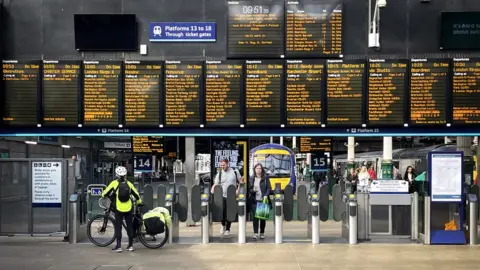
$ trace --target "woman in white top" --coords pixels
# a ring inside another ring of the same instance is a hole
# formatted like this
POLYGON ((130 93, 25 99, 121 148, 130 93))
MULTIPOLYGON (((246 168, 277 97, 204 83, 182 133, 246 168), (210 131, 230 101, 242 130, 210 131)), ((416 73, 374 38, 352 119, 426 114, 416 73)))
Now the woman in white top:
POLYGON ((362 166, 359 174, 358 175, 358 180, 357 189, 360 191, 366 191, 370 183, 370 174, 369 174, 366 166, 362 166))

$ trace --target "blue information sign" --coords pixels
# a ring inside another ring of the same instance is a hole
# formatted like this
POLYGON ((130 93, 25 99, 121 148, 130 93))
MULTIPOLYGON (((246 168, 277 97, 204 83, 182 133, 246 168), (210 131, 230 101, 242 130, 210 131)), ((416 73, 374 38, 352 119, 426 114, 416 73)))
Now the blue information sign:
POLYGON ((151 42, 216 42, 216 23, 212 22, 150 22, 149 29, 149 36, 151 42))
POLYGON ((135 172, 152 172, 152 156, 150 155, 136 155, 134 158, 134 168, 135 172))
POLYGON ((315 172, 324 172, 328 171, 328 161, 327 161, 329 157, 323 152, 315 152, 311 154, 311 170, 315 172))

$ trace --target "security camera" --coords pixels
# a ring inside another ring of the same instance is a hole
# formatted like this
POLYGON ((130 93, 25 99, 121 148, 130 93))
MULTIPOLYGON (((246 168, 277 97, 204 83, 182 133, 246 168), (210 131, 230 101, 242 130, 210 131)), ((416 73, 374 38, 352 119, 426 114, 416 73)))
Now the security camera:
POLYGON ((387 3, 387 0, 377 0, 377 4, 378 8, 382 8, 386 7, 387 3))

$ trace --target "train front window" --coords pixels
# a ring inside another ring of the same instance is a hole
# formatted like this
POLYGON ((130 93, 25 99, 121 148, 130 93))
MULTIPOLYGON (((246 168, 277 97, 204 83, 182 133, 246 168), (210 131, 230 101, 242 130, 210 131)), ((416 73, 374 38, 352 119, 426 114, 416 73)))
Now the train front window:
POLYGON ((291 157, 288 155, 270 154, 265 155, 257 155, 256 158, 257 162, 261 163, 264 168, 266 172, 269 176, 282 177, 290 177, 291 171, 291 157))

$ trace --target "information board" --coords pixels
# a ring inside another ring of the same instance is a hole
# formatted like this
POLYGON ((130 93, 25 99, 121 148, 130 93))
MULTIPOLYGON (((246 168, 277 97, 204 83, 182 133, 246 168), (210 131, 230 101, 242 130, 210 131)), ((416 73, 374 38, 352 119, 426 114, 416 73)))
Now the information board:
POLYGON ((464 12, 441 12, 440 49, 465 50, 476 50, 480 49, 480 12, 476 11, 470 11, 464 12))
POLYGON ((79 96, 81 84, 80 73, 81 75, 81 62, 75 61, 67 61, 45 60, 43 62, 43 126, 65 126, 72 127, 77 126, 82 123, 79 120, 79 96))
POLYGON ((36 162, 36 161, 32 163, 32 203, 33 207, 61 207, 62 199, 64 193, 62 191, 62 162, 36 162))
POLYGON ((480 124, 480 59, 458 58, 453 58, 453 86, 452 90, 453 94, 453 125, 465 125, 480 124))
POLYGON ((251 0, 247 1, 228 1, 228 21, 227 46, 228 57, 233 58, 279 57, 284 54, 284 1, 276 0, 251 0))
POLYGON ((243 61, 237 60, 232 60, 228 61, 206 61, 205 92, 206 122, 206 126, 232 126, 239 127, 242 122, 242 101, 244 80, 243 61))
POLYGON ((447 99, 446 97, 449 86, 449 68, 450 64, 448 59, 412 59, 410 73, 410 120, 412 125, 419 125, 446 124, 446 109, 447 99))
POLYGON ((287 126, 314 126, 322 124, 322 101, 324 90, 324 61, 320 60, 286 60, 286 121, 287 126))
POLYGON ((429 172, 428 174, 430 182, 430 193, 432 202, 462 202, 463 174, 463 152, 439 153, 431 152, 429 154, 429 172))
POLYGON ((408 77, 408 62, 403 60, 369 59, 368 76, 368 124, 377 126, 382 125, 402 126, 407 123, 405 116, 405 93, 408 77))
POLYGON ((407 181, 403 180, 395 180, 380 179, 376 180, 373 180, 371 184, 370 185, 370 193, 387 194, 408 194, 409 192, 409 185, 407 181))
POLYGON ((165 61, 165 124, 168 126, 191 127, 199 127, 201 123, 201 118, 200 97, 203 92, 203 61, 165 61))
POLYGON ((281 123, 281 105, 283 88, 284 64, 284 60, 246 60, 246 83, 245 87, 246 91, 246 122, 247 126, 275 126, 279 127, 281 123))
POLYGON ((38 125, 38 97, 40 82, 40 61, 35 61, 2 60, 3 86, 3 113, 2 120, 5 125, 18 126, 25 126, 34 127, 38 125))
POLYGON ((331 147, 332 142, 331 138, 317 137, 300 137, 300 143, 299 152, 302 153, 323 152, 331 152, 331 147))
POLYGON ((84 61, 84 72, 83 76, 84 90, 84 126, 95 126, 114 127, 119 124, 119 102, 121 83, 122 62, 118 61, 84 61))
POLYGON ((132 139, 133 152, 136 153, 163 153, 164 151, 164 141, 163 137, 157 136, 133 136, 132 139))
POLYGON ((333 60, 327 60, 327 110, 327 121, 328 125, 360 126, 363 120, 363 91, 365 72, 365 64, 363 61, 333 60))
POLYGON ((326 0, 321 1, 309 0, 300 0, 296 1, 286 1, 286 57, 337 57, 342 55, 342 46, 343 20, 342 3, 338 0, 326 0))
POLYGON ((162 77, 162 62, 158 61, 125 61, 124 70, 124 97, 125 123, 127 127, 159 127, 160 123, 162 123, 160 116, 160 101, 161 103, 160 95, 163 78, 162 77))

